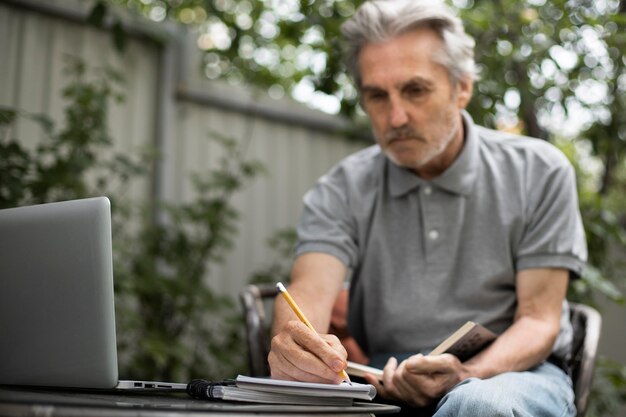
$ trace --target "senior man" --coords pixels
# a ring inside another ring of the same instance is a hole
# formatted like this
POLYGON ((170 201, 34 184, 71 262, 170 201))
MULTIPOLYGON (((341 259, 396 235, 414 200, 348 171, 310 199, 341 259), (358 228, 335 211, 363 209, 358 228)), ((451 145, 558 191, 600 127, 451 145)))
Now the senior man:
POLYGON ((464 31, 461 21, 444 4, 430 0, 382 0, 365 2, 342 27, 346 48, 346 62, 360 93, 362 106, 370 120, 377 144, 347 157, 320 179, 304 199, 304 210, 298 229, 299 237, 289 290, 321 336, 317 336, 298 321, 282 299, 276 302, 269 362, 273 378, 339 383, 338 372, 346 367, 346 352, 336 338, 327 334, 332 306, 346 276, 351 274, 349 329, 374 366, 385 367, 382 384, 370 375, 366 377, 385 398, 404 404, 406 412, 440 416, 575 416, 571 380, 561 365, 570 350, 572 335, 565 298, 569 277, 579 275, 586 259, 586 245, 578 206, 574 171, 562 153, 545 141, 503 133, 476 126, 465 109, 471 98, 475 76, 474 41, 464 31), (464 363, 451 354, 424 355, 467 320, 477 321, 500 335, 492 344, 464 363))

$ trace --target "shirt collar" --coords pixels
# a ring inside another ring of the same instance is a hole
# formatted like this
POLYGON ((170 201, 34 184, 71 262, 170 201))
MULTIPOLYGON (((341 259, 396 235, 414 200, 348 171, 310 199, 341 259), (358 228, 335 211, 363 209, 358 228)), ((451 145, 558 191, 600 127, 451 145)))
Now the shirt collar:
POLYGON ((459 155, 448 169, 439 176, 429 181, 424 180, 408 169, 400 167, 396 165, 386 157, 388 184, 392 197, 398 197, 407 193, 415 188, 428 183, 452 193, 466 196, 471 192, 478 173, 478 139, 474 123, 470 115, 464 110, 462 114, 465 138, 463 148, 459 155))

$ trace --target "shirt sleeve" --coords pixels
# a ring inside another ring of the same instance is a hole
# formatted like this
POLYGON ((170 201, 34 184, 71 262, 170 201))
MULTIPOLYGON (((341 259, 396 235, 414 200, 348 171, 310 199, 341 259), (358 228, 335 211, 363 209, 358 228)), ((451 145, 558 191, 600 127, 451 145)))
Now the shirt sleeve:
POLYGON ((528 205, 526 211, 526 226, 517 253, 516 266, 518 270, 536 268, 562 268, 570 270, 575 278, 580 275, 587 259, 587 246, 578 203, 575 175, 572 165, 562 157, 558 163, 545 169, 539 169, 531 166, 532 177, 528 184, 528 205))
POLYGON ((355 264, 357 257, 356 229, 354 220, 350 214, 347 179, 341 167, 336 167, 320 179, 314 187, 303 197, 304 209, 297 228, 298 236, 298 242, 296 246, 296 256, 309 252, 322 252, 335 256, 347 266, 351 268, 355 264))

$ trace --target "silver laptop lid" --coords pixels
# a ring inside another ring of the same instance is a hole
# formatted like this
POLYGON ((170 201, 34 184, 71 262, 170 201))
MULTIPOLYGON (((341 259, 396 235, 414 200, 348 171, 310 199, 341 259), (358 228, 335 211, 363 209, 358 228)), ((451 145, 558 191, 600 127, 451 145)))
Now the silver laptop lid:
POLYGON ((95 388, 113 388, 118 381, 113 285, 110 203, 106 197, 86 199, 0 210, 0 384, 9 384, 95 388))

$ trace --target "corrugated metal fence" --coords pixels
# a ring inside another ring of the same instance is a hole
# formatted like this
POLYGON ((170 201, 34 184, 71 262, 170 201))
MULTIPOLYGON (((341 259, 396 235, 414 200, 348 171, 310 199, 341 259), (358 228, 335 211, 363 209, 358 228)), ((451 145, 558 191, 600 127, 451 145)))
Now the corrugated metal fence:
MULTIPOLYGON (((136 184, 131 189, 134 198, 141 200, 185 201, 194 195, 189 178, 191 173, 204 171, 215 162, 216 145, 210 143, 208 136, 212 131, 231 137, 244 146, 249 157, 261 160, 270 171, 234 199, 241 213, 240 230, 235 247, 223 265, 211 271, 211 284, 233 295, 246 283, 251 273, 269 263, 273 255, 265 242, 276 230, 294 225, 300 212, 302 196, 318 177, 342 157, 363 146, 340 138, 344 123, 337 118, 319 113, 287 100, 277 101, 266 98, 256 98, 247 90, 204 80, 197 74, 197 55, 193 41, 178 29, 165 25, 147 25, 143 22, 128 22, 131 38, 124 54, 118 53, 112 45, 110 33, 85 24, 89 3, 67 0, 41 2, 32 0, 0 0, 0 105, 51 115, 57 122, 62 120, 63 103, 60 92, 67 81, 63 72, 63 54, 82 57, 91 67, 109 65, 125 74, 125 102, 112 107, 109 125, 116 149, 132 153, 145 146, 156 146, 163 157, 153 178, 136 184), (160 41, 151 35, 155 30, 160 41)), ((42 134, 36 125, 26 122, 19 122, 17 138, 35 144, 42 134)))

